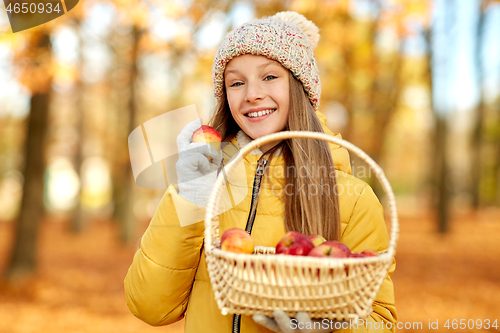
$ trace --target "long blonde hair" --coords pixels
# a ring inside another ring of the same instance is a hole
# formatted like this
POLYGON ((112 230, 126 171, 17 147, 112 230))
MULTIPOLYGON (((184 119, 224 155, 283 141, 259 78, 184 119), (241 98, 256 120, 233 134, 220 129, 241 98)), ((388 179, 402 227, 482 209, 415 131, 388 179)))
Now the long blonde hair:
MULTIPOLYGON (((272 157, 279 150, 283 157, 286 170, 285 175, 285 187, 286 191, 282 191, 285 208, 284 217, 285 227, 287 231, 293 230, 307 234, 320 234, 328 240, 340 240, 340 231, 341 225, 334 164, 328 143, 320 140, 295 138, 284 140, 269 150, 272 157), (310 188, 315 188, 315 194, 311 194, 310 188), (295 172, 291 174, 287 171, 291 168, 295 172), (292 188, 292 194, 288 193, 288 187, 292 188), (301 170, 305 170, 305 176, 302 175, 301 170)), ((324 132, 321 124, 309 100, 301 82, 289 72, 290 99, 289 108, 289 118, 285 130, 294 131, 303 131, 324 132)), ((220 132, 223 141, 230 141, 240 129, 231 114, 224 89, 222 98, 218 100, 210 125, 220 132)), ((266 171, 267 178, 269 178, 269 167, 266 171)))

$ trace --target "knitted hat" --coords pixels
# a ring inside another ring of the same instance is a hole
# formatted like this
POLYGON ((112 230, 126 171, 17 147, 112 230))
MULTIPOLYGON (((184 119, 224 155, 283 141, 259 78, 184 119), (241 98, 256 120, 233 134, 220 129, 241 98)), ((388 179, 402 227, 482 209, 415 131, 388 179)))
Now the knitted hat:
POLYGON ((233 58, 245 54, 262 55, 279 62, 284 67, 290 70, 296 79, 301 81, 315 110, 318 110, 321 87, 318 69, 313 51, 319 40, 318 28, 303 16, 295 12, 279 12, 273 16, 251 21, 228 33, 216 54, 213 65, 213 77, 215 98, 221 99, 224 85, 224 73, 227 63, 233 58))

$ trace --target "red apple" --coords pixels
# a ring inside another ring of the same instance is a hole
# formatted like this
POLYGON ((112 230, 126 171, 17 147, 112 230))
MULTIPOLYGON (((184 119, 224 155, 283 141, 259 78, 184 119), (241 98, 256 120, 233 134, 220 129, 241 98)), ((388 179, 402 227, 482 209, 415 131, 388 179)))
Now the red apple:
POLYGON ((375 257, 379 255, 379 252, 375 250, 371 249, 367 249, 369 250, 365 250, 360 253, 365 257, 375 257))
POLYGON ((243 253, 252 254, 254 250, 254 241, 250 235, 245 230, 238 228, 233 228, 225 231, 221 238, 221 250, 237 253, 243 253))
POLYGON ((326 240, 323 236, 315 234, 316 235, 310 235, 308 236, 311 241, 313 242, 314 246, 317 246, 325 242, 326 242, 326 240))
POLYGON ((276 247, 276 254, 285 254, 301 256, 306 256, 314 247, 314 245, 307 235, 297 232, 291 231, 286 233, 284 237, 279 241, 276 247))
MULTIPOLYGON (((351 258, 364 258, 369 257, 378 256, 378 252, 374 250, 366 250, 360 253, 352 253, 348 256, 351 258)), ((348 273, 348 267, 346 267, 346 273, 348 273)), ((365 264, 364 266, 367 267, 369 266, 365 264)))
POLYGON ((206 125, 203 125, 193 133, 191 142, 196 142, 207 143, 211 145, 219 152, 220 149, 221 137, 220 133, 217 130, 210 126, 206 125))
MULTIPOLYGON (((364 258, 365 256, 363 254, 359 253, 351 253, 347 256, 350 258, 364 258)), ((349 266, 347 265, 346 264, 345 269, 346 274, 349 274, 349 266)), ((366 264, 363 266, 368 267, 366 264)))
POLYGON ((318 257, 343 258, 348 257, 351 252, 347 246, 339 242, 335 241, 327 241, 315 247, 315 248, 310 251, 309 256, 318 257))

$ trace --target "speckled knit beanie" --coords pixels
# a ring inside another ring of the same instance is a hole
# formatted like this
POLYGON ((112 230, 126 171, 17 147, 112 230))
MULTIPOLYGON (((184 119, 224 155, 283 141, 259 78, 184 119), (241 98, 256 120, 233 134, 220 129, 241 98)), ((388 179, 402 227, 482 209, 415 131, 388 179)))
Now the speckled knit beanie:
POLYGON ((233 58, 245 54, 262 55, 279 62, 283 66, 291 71, 295 78, 301 81, 315 110, 318 110, 321 90, 319 74, 313 50, 316 46, 319 40, 318 28, 303 16, 295 12, 279 12, 273 16, 251 21, 228 33, 221 45, 214 59, 213 70, 214 93, 217 99, 221 99, 224 85, 224 73, 227 63, 233 58))

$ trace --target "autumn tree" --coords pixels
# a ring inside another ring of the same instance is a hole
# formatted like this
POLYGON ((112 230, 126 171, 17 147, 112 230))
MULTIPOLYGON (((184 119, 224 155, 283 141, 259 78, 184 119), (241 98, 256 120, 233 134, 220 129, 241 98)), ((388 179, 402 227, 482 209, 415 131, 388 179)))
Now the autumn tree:
POLYGON ((73 155, 73 165, 80 179, 80 187, 75 208, 73 210, 71 220, 70 228, 73 232, 78 233, 82 231, 86 225, 85 217, 82 205, 81 196, 83 186, 82 181, 83 177, 82 172, 82 165, 84 158, 83 148, 85 137, 85 117, 86 111, 84 103, 84 97, 86 93, 86 87, 83 78, 83 72, 84 60, 83 55, 84 41, 82 29, 82 18, 80 12, 75 15, 73 11, 74 18, 72 23, 75 28, 78 38, 78 46, 77 73, 76 81, 74 86, 75 104, 76 130, 78 137, 77 143, 73 155))
POLYGON ((472 152, 470 169, 471 171, 471 185, 472 207, 474 209, 478 209, 480 205, 481 194, 480 192, 482 175, 483 173, 483 138, 485 115, 486 111, 484 97, 484 64, 483 64, 481 51, 483 46, 486 12, 485 14, 487 1, 478 1, 479 13, 477 23, 475 50, 474 56, 475 60, 476 81, 479 89, 479 95, 476 110, 476 117, 474 123, 471 146, 472 144, 472 152))
POLYGON ((22 81, 31 91, 30 110, 27 122, 24 156, 24 178, 23 193, 20 212, 16 225, 14 245, 5 275, 9 278, 14 278, 32 273, 36 267, 37 245, 37 236, 40 222, 44 214, 44 174, 45 170, 44 141, 46 134, 50 102, 52 78, 51 69, 52 58, 49 32, 43 29, 38 29, 31 33, 28 43, 23 53, 18 56, 28 60, 23 70, 24 74, 22 81))
POLYGON ((185 84, 189 81, 183 76, 181 65, 185 58, 193 57, 195 59, 198 51, 193 38, 205 23, 207 18, 215 11, 227 12, 231 3, 227 1, 194 1, 188 5, 173 4, 160 1, 156 1, 149 4, 132 0, 120 3, 119 9, 124 14, 119 26, 124 27, 129 27, 127 34, 122 34, 116 30, 112 34, 112 49, 116 60, 113 71, 114 80, 113 84, 115 96, 121 122, 117 127, 116 146, 116 151, 112 152, 113 158, 112 176, 113 180, 113 199, 115 206, 115 218, 120 222, 121 238, 124 242, 132 242, 135 237, 136 218, 132 209, 135 201, 137 186, 134 181, 128 154, 127 137, 136 127, 140 125, 139 116, 142 104, 139 91, 141 79, 137 61, 144 55, 150 52, 168 51, 168 56, 170 72, 180 74, 171 91, 164 91, 168 96, 168 102, 161 111, 166 112, 185 105, 188 90, 185 84), (181 36, 161 45, 153 41, 147 28, 150 11, 150 5, 170 19, 181 21, 188 21, 192 23, 190 36, 181 36))
POLYGON ((431 87, 435 126, 434 129, 434 149, 432 157, 434 163, 432 173, 436 191, 435 196, 433 197, 437 218, 437 230, 441 233, 446 233, 449 229, 450 207, 451 196, 450 177, 450 168, 448 160, 448 150, 447 146, 448 132, 448 119, 452 109, 448 94, 446 92, 446 88, 450 83, 450 76, 451 72, 449 60, 451 56, 449 52, 450 34, 453 28, 454 20, 454 3, 447 0, 442 2, 441 8, 436 11, 441 14, 441 17, 435 17, 430 30, 427 35, 429 48, 428 58, 429 66, 429 86, 431 87))
MULTIPOLYGON (((491 149, 488 150, 487 155, 491 157, 491 165, 488 169, 488 174, 491 175, 486 182, 487 183, 491 182, 491 196, 487 199, 487 204, 500 206, 500 89, 497 89, 495 100, 490 104, 489 108, 493 119, 491 131, 492 137, 491 149)), ((484 9, 484 20, 494 17, 493 13, 494 5, 498 11, 500 0, 483 0, 481 9, 484 9)), ((497 31, 493 34, 498 35, 499 31, 497 31)), ((480 28, 480 24, 478 24, 478 29, 480 28)), ((478 183, 479 189, 481 183, 478 183)), ((482 106, 486 109, 486 105, 482 106)), ((482 121, 486 122, 486 118, 482 121)), ((487 126, 483 126, 483 128, 487 126)))

